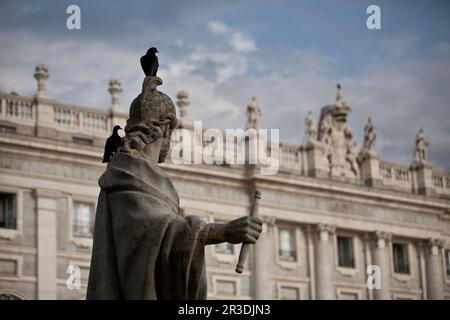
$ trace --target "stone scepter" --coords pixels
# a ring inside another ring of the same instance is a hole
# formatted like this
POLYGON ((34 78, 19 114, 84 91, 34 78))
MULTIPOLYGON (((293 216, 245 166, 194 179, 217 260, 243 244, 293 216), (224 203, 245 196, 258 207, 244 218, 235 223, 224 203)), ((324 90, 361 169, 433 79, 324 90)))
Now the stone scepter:
MULTIPOLYGON (((242 273, 244 268, 244 265, 247 259, 250 248, 251 243, 243 243, 240 251, 238 263, 235 269, 236 273, 242 273)), ((261 192, 257 190, 255 192, 253 201, 249 216, 252 218, 258 217, 259 205, 259 201, 261 198, 261 192)))

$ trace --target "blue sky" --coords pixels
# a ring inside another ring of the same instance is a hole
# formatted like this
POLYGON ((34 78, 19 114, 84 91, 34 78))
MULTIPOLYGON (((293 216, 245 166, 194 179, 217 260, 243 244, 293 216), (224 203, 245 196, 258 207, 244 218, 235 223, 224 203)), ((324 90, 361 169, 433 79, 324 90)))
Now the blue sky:
POLYGON ((382 158, 407 164, 412 161, 415 134, 423 125, 430 140, 430 158, 435 165, 450 171, 450 1, 321 1, 256 1, 165 1, 1 1, 0 9, 0 90, 8 92, 13 90, 26 95, 34 94, 36 85, 32 75, 36 63, 47 63, 50 71, 48 93, 57 100, 106 109, 111 104, 106 84, 111 77, 118 77, 123 83, 122 104, 126 109, 139 91, 143 75, 139 65, 139 58, 149 46, 156 46, 160 52, 160 75, 164 81, 162 89, 174 99, 178 90, 187 89, 190 94, 189 116, 196 120, 203 120, 206 127, 233 128, 245 125, 245 107, 254 94, 263 110, 263 127, 279 128, 282 140, 301 144, 304 133, 304 117, 309 109, 318 116, 321 106, 334 102, 336 82, 342 83, 344 96, 353 109, 349 117, 357 142, 361 144, 364 125, 370 115, 378 130, 377 150, 382 158), (366 26, 366 7, 376 3, 381 9, 382 30, 368 30, 366 26), (67 30, 66 25, 66 7, 75 3, 81 7, 81 30, 67 30))

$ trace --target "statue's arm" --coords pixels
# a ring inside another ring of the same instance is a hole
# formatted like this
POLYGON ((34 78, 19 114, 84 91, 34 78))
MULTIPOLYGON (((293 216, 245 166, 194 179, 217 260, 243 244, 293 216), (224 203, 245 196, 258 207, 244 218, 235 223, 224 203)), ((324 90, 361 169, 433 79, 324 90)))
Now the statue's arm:
POLYGON ((262 230, 262 220, 257 217, 242 217, 226 223, 212 223, 208 225, 209 229, 206 244, 216 244, 224 242, 228 242, 234 244, 240 243, 242 242, 255 243, 259 237, 262 230))

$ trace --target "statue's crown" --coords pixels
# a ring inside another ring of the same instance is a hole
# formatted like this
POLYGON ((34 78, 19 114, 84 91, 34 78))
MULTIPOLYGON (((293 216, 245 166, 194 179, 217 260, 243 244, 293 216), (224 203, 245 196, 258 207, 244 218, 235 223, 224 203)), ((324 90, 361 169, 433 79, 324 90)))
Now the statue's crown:
POLYGON ((169 96, 164 93, 157 90, 157 87, 163 83, 160 77, 154 76, 146 76, 143 82, 142 92, 131 104, 129 112, 129 118, 127 121, 127 126, 129 128, 141 123, 145 123, 151 121, 161 121, 170 120, 170 128, 174 129, 177 124, 175 107, 169 96))

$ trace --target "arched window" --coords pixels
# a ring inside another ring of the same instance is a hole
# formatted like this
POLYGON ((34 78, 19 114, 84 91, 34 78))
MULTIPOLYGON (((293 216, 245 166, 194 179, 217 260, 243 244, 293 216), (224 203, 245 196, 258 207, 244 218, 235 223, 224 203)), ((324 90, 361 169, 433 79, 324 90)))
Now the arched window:
POLYGON ((28 298, 23 294, 15 290, 3 289, 4 290, 0 290, 0 300, 28 300, 28 298))

